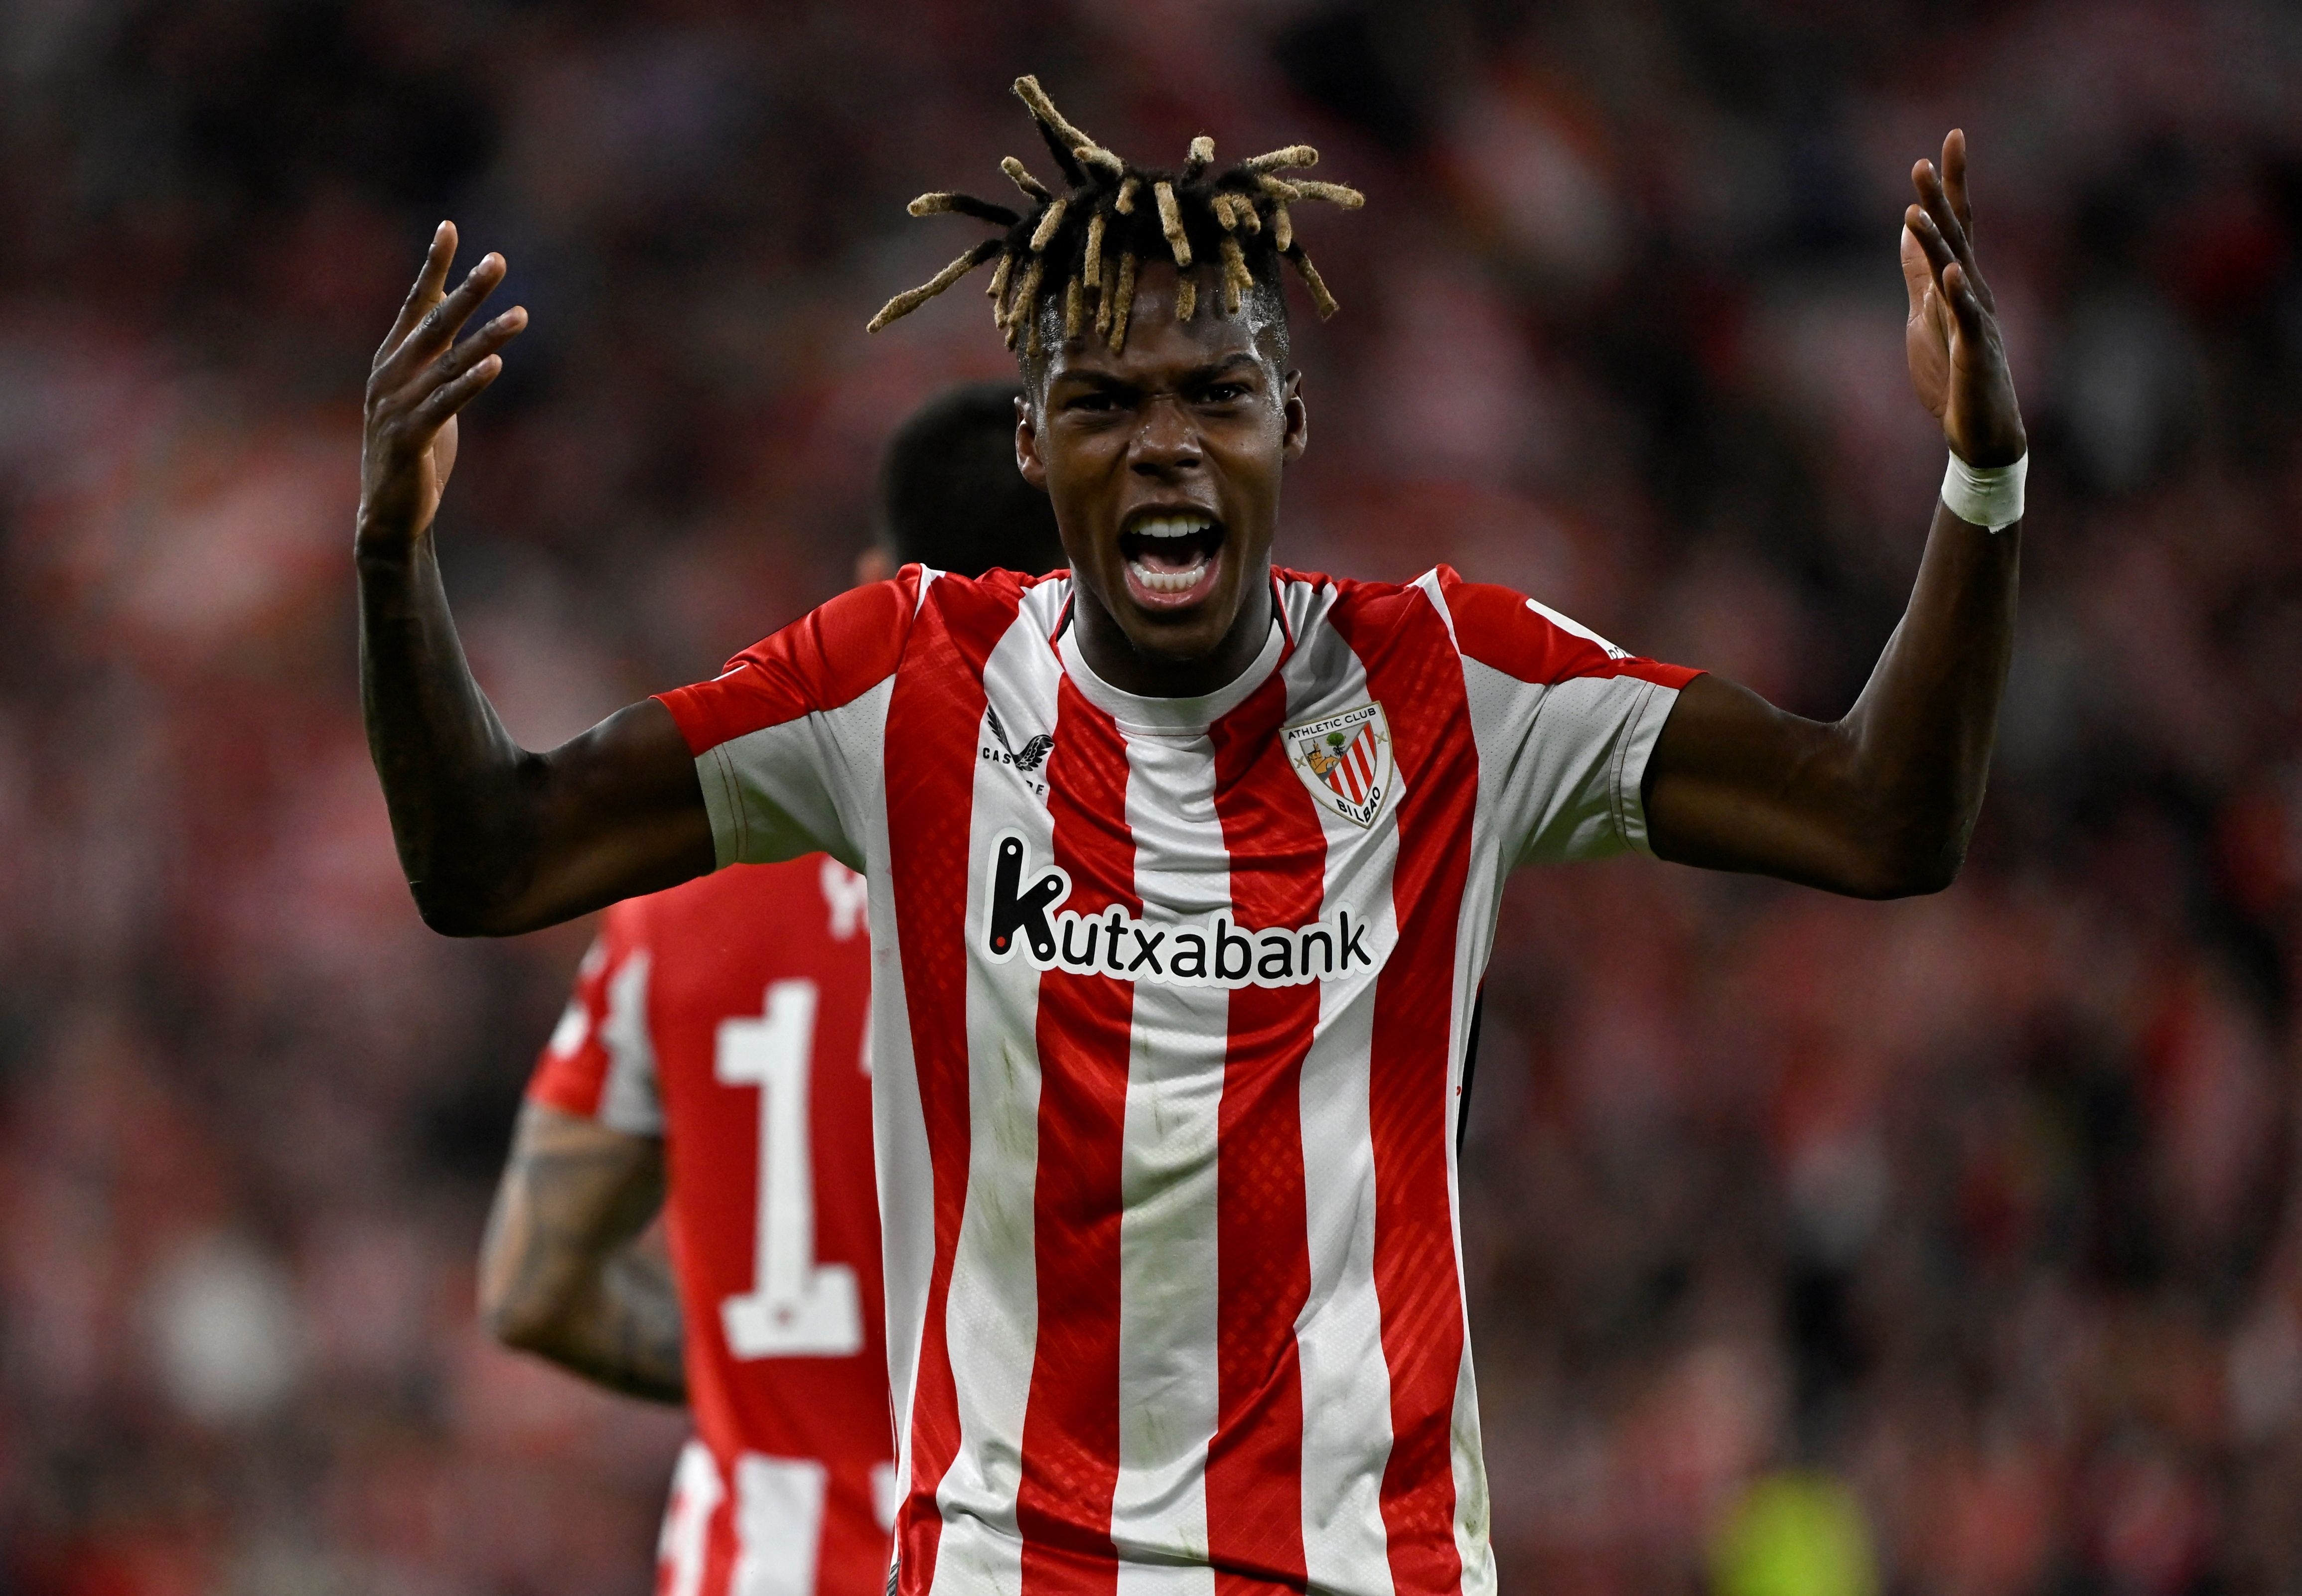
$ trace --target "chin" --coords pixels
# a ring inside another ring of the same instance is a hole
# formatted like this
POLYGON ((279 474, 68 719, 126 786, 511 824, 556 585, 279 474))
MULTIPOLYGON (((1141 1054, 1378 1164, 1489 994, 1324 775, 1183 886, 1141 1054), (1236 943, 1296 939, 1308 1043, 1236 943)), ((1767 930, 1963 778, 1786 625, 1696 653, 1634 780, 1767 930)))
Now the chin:
POLYGON ((1222 645, 1236 620, 1239 607, 1237 592, 1215 592, 1187 609, 1153 610, 1130 601, 1124 604, 1122 627, 1138 653, 1179 662, 1203 658, 1222 645))

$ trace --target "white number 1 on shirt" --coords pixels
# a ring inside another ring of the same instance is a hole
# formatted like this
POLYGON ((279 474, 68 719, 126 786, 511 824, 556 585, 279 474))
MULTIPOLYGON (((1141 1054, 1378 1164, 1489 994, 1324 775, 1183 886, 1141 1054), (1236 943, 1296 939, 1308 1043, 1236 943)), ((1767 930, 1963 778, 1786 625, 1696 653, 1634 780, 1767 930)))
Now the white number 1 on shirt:
POLYGON ((753 1289, 722 1299, 720 1309, 725 1337, 731 1352, 739 1358, 854 1355, 864 1344, 854 1270, 843 1264, 816 1264, 809 1106, 809 1082, 817 1003, 817 986, 807 979, 778 980, 768 988, 763 1019, 726 1019, 718 1027, 714 1075, 721 1084, 760 1088, 759 1167, 753 1289))

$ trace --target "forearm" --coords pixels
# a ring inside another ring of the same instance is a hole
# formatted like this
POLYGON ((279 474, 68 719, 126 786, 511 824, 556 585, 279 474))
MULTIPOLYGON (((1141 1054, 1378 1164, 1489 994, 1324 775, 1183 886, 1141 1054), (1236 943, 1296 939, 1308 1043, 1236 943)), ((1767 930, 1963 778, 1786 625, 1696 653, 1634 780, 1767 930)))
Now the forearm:
POLYGON ((1854 707, 1839 725, 1847 756, 1842 781, 1850 817, 1862 828, 1869 849, 1907 891, 1946 886, 1963 857, 1982 802, 2012 648, 2019 581, 2021 523, 1993 533, 1968 524, 1937 503, 1920 568, 1906 610, 1854 707))
POLYGON ((547 1358, 593 1382, 636 1398, 673 1404, 685 1403, 686 1397, 682 1356, 682 1323, 675 1285, 664 1259, 654 1254, 626 1248, 584 1276, 559 1314, 536 1324, 513 1344, 547 1358))
POLYGON ((491 1333, 507 1344, 547 1357, 613 1389, 657 1400, 684 1401, 680 1315, 673 1281, 662 1256, 633 1246, 662 1204, 666 1172, 660 1140, 626 1134, 536 1101, 523 1106, 482 1246, 479 1286, 481 1314, 491 1333))
POLYGON ((1853 710, 1836 722, 1813 722, 1784 712, 1737 685, 1706 675, 1684 688, 1649 762, 1644 786, 1649 836, 1658 857, 1701 867, 1760 873, 1852 895, 1878 898, 1939 890, 1955 875, 1979 809, 2011 647, 2019 560, 2019 525, 1992 534, 1937 508, 1908 607, 1853 710))
POLYGON ((360 608, 360 663, 363 706, 371 755, 382 785, 402 869, 426 922, 449 932, 471 930, 485 920, 484 904, 512 894, 533 861, 533 842, 517 823, 524 752, 508 735, 470 669, 449 610, 430 532, 407 542, 363 537, 356 546, 360 608))

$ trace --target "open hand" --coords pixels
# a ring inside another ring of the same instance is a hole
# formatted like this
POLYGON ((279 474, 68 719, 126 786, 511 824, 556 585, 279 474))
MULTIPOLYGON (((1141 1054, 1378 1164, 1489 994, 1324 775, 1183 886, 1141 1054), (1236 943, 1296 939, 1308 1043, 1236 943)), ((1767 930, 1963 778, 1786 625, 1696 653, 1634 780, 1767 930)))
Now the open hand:
POLYGON ((456 414, 500 374, 503 365, 499 351, 527 324, 525 308, 516 307, 491 319, 461 345, 454 342, 462 327, 504 277, 507 265, 499 254, 487 254, 451 293, 444 290, 458 238, 452 223, 441 223, 392 330, 376 353, 365 391, 361 492, 357 536, 363 547, 405 546, 432 524, 455 461, 458 438, 456 414))
POLYGON ((1972 245, 1972 218, 1967 187, 1967 147, 1963 130, 1953 130, 1945 139, 1939 172, 1933 162, 1920 160, 1911 174, 1920 201, 1906 209, 1900 254, 1909 298, 1905 347, 1911 377, 1921 401, 1941 422, 1951 449, 1971 466, 1990 467, 2010 465, 2026 452, 2027 441, 1990 290, 1979 271, 1972 245))

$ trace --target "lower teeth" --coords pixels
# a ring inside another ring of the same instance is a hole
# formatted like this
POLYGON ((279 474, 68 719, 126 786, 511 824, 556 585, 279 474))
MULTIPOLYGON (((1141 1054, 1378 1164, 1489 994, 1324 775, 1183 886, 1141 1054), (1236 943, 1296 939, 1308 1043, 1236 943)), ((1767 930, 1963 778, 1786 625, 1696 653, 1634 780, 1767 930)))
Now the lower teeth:
POLYGON ((1155 593, 1176 593, 1189 591, 1198 584, 1207 569, 1206 562, 1203 558, 1197 565, 1184 570, 1155 570, 1138 561, 1130 562, 1130 567, 1137 578, 1147 590, 1155 593))

